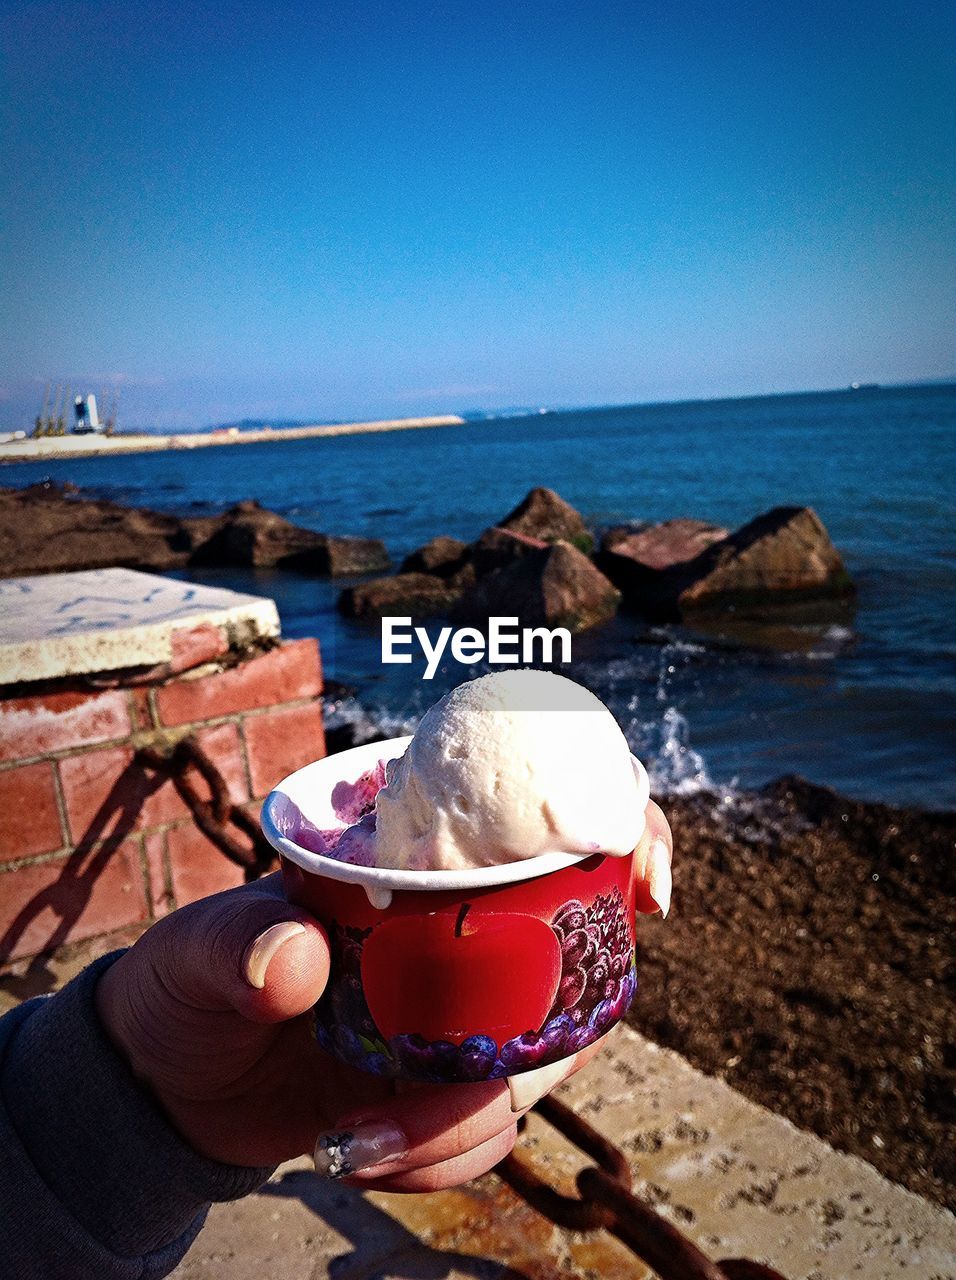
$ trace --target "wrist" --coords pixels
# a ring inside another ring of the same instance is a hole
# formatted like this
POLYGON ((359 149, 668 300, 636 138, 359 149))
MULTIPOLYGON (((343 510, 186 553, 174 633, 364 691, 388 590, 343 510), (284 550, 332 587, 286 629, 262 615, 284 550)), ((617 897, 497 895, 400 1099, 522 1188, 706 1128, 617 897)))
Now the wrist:
POLYGON ((94 1008, 103 1032, 113 1048, 122 1059, 139 1086, 145 1089, 179 1136, 201 1155, 216 1158, 215 1153, 202 1150, 202 1143, 197 1141, 175 1094, 162 1084, 163 1072, 155 1057, 142 1047, 152 1039, 157 1044, 157 1037, 144 1035, 143 1015, 149 1004, 144 994, 136 996, 135 958, 128 951, 101 974, 93 993, 94 1008))

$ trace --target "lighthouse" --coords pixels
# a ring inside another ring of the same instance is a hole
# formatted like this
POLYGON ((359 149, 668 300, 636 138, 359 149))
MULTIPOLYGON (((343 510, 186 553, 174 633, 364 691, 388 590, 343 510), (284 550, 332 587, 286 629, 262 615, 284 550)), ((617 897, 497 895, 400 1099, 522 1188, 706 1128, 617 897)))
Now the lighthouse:
POLYGON ((78 434, 100 433, 104 431, 105 427, 99 420, 95 394, 91 393, 86 396, 76 396, 74 403, 75 422, 73 430, 78 434))

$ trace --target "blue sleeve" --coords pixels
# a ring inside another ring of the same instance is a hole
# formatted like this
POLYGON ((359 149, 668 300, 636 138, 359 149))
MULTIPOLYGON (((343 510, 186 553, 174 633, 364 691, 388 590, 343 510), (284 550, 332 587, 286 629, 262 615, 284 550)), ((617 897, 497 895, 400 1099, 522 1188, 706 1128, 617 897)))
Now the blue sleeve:
POLYGON ((90 966, 58 994, 31 1000, 0 1019, 0 1275, 11 1280, 159 1280, 176 1266, 201 1228, 210 1202, 236 1199, 256 1189, 273 1170, 224 1165, 199 1155, 178 1136, 105 1036, 95 1011, 92 995, 100 972, 121 953, 114 953, 90 966))

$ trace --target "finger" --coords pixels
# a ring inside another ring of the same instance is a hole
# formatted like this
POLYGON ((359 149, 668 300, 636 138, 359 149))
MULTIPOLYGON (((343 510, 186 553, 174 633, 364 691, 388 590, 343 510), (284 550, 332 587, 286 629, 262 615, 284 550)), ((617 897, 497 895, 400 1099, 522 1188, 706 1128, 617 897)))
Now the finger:
POLYGON ((151 930, 154 962, 163 981, 185 1004, 214 1011, 232 1008, 254 1023, 277 1023, 306 1012, 322 996, 328 977, 330 959, 327 936, 321 925, 305 911, 290 904, 275 892, 275 884, 245 886, 203 899, 176 912, 151 930))
POLYGON ((634 864, 636 879, 636 907, 638 912, 648 914, 659 910, 665 917, 669 909, 672 885, 671 874, 672 846, 672 834, 666 818, 657 804, 652 801, 647 806, 645 831, 634 855, 634 864))
POLYGON ((340 1177, 345 1164, 351 1174, 390 1160, 396 1174, 448 1161, 487 1142, 509 1129, 515 1123, 507 1080, 470 1084, 427 1086, 394 1097, 377 1106, 346 1114, 333 1130, 318 1137, 315 1155, 316 1171, 325 1176, 340 1177))
POLYGON ((394 1173, 388 1164, 348 1179, 351 1184, 366 1190, 414 1193, 439 1191, 457 1186, 489 1171, 512 1151, 517 1137, 517 1126, 514 1120, 509 1127, 481 1145, 448 1160, 405 1172, 394 1173))

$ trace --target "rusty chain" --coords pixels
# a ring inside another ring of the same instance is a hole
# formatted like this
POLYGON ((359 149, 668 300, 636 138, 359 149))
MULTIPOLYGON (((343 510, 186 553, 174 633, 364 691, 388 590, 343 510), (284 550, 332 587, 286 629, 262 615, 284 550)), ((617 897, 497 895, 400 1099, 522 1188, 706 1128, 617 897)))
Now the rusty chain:
POLYGON ((170 752, 165 752, 155 747, 143 747, 137 753, 137 761, 146 768, 170 778, 203 834, 232 862, 242 868, 246 882, 256 880, 272 868, 275 855, 254 817, 230 797, 228 785, 221 772, 192 735, 179 740, 170 752), (209 789, 210 798, 206 799, 197 788, 193 773, 198 773, 209 789))
MULTIPOLYGON (((630 1163, 623 1152, 568 1106, 550 1096, 538 1102, 533 1110, 595 1162, 577 1175, 577 1198, 559 1193, 535 1172, 529 1163, 512 1154, 495 1168, 502 1179, 534 1209, 564 1229, 586 1232, 604 1229, 617 1238, 664 1280, 784 1280, 780 1273, 761 1263, 738 1258, 712 1262, 680 1230, 633 1193, 630 1163)), ((136 752, 139 765, 169 778, 189 809, 199 829, 231 861, 242 868, 247 882, 257 879, 273 866, 274 854, 254 818, 230 797, 227 780, 192 735, 180 739, 168 753, 149 746, 136 752), (207 800, 196 787, 194 771, 205 781, 211 795, 207 800), (239 839, 230 826, 247 839, 239 839)))
POLYGON ((495 1168, 504 1181, 532 1207, 555 1224, 574 1231, 589 1232, 603 1228, 616 1237, 663 1280, 784 1280, 780 1273, 763 1264, 747 1259, 726 1259, 716 1263, 707 1258, 680 1230, 633 1193, 630 1163, 622 1151, 567 1105, 550 1096, 536 1103, 534 1111, 595 1162, 577 1175, 578 1196, 567 1196, 554 1189, 524 1160, 512 1153, 495 1168))

